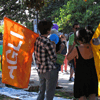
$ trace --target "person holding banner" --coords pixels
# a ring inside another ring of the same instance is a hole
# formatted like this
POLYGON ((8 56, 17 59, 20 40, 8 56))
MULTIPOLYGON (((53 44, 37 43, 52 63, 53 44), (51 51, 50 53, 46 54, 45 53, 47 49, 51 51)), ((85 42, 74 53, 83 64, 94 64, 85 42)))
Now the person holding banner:
POLYGON ((38 69, 37 69, 39 77, 40 84, 39 85, 40 89, 39 87, 40 91, 39 89, 39 95, 37 99, 38 100, 44 100, 45 96, 45 89, 46 91, 46 100, 53 100, 53 99, 55 92, 58 75, 58 72, 56 67, 55 64, 55 63, 57 59, 56 52, 54 48, 57 46, 54 47, 54 43, 52 43, 48 37, 49 33, 50 34, 52 26, 53 25, 51 21, 42 20, 44 21, 40 21, 38 24, 38 28, 41 34, 36 40, 35 45, 34 52, 36 61, 36 65, 38 69))
POLYGON ((74 88, 74 96, 75 98, 79 98, 79 100, 87 100, 85 99, 89 98, 89 100, 96 100, 96 96, 98 95, 98 82, 97 75, 95 67, 94 58, 91 45, 90 44, 91 36, 89 36, 90 32, 89 34, 84 28, 80 28, 80 29, 76 31, 76 37, 75 35, 76 41, 77 43, 81 45, 74 47, 76 44, 74 41, 73 46, 73 47, 66 56, 66 59, 70 60, 69 61, 75 58, 76 58, 76 69, 75 73, 74 88))

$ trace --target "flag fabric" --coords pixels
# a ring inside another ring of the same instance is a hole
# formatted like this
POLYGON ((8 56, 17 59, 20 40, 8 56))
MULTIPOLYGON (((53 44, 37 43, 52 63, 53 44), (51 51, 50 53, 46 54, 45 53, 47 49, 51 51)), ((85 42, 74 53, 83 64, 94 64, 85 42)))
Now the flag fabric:
POLYGON ((95 65, 98 78, 98 96, 100 96, 100 24, 99 24, 92 38, 91 43, 93 53, 94 57, 95 65))
POLYGON ((7 84, 20 88, 27 88, 29 83, 31 68, 32 58, 32 54, 34 51, 34 45, 36 38, 40 35, 36 33, 34 33, 34 32, 19 24, 6 17, 4 19, 4 27, 3 44, 3 51, 2 58, 3 56, 2 63, 2 82, 6 84, 7 84))

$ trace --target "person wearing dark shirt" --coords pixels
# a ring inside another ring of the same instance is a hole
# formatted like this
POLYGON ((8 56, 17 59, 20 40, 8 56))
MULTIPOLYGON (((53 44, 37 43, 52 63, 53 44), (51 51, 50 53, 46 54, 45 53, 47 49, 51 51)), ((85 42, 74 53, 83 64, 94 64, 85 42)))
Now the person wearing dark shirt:
POLYGON ((66 57, 66 59, 70 60, 69 61, 73 59, 74 58, 76 58, 76 69, 75 73, 74 88, 74 97, 79 99, 80 100, 88 100, 86 99, 92 100, 96 100, 96 96, 98 96, 98 81, 95 65, 93 53, 92 48, 90 43, 91 37, 92 36, 88 34, 91 34, 87 32, 84 28, 79 28, 81 29, 77 30, 75 36, 76 34, 75 39, 76 37, 76 42, 80 44, 79 45, 75 47, 76 43, 74 42, 72 47, 70 51, 68 53, 66 57))

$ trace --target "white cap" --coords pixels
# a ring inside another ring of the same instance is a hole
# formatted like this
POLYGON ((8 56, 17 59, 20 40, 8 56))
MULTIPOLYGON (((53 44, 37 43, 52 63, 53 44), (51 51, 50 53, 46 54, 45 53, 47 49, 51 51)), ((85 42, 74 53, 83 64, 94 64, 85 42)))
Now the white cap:
POLYGON ((55 34, 58 35, 58 31, 55 29, 51 29, 51 34, 55 34))

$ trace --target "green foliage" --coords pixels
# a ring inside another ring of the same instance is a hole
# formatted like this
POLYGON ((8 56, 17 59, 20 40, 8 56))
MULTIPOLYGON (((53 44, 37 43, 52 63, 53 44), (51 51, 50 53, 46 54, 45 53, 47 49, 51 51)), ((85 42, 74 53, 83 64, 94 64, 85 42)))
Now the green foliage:
POLYGON ((29 21, 25 23, 27 28, 33 31, 33 22, 29 22, 29 21))
POLYGON ((62 7, 66 0, 54 0, 56 1, 52 0, 49 0, 49 3, 45 4, 43 8, 41 9, 39 14, 40 18, 40 19, 44 19, 45 17, 45 19, 54 20, 54 18, 58 17, 60 14, 60 9, 59 11, 60 7, 62 7))
POLYGON ((44 4, 44 0, 23 0, 24 3, 27 7, 31 8, 35 8, 36 10, 40 10, 42 6, 43 8, 44 4))
MULTIPOLYGON (((26 5, 27 7, 32 8, 36 8, 34 9, 39 11, 40 11, 40 10, 44 5, 44 3, 47 7, 47 3, 48 4, 52 1, 50 0, 18 0, 20 1, 26 5)), ((54 2, 58 0, 52 0, 54 2)))
POLYGON ((99 22, 100 15, 99 17, 100 13, 100 5, 99 7, 100 3, 98 1, 97 4, 92 3, 96 1, 94 0, 87 0, 87 2, 85 2, 82 0, 70 0, 67 2, 68 3, 62 6, 64 7, 60 8, 60 16, 56 17, 55 20, 57 23, 59 27, 59 31, 62 30, 63 30, 64 34, 65 32, 68 33, 72 31, 73 31, 72 28, 72 26, 76 21, 79 22, 80 26, 84 27, 89 24, 90 26, 91 24, 94 28, 94 30, 96 29, 100 21, 99 22))
POLYGON ((1 25, 0 28, 0 32, 4 33, 4 25, 1 25))
POLYGON ((73 93, 68 92, 56 91, 55 92, 55 96, 60 97, 62 97, 68 99, 74 99, 73 93))
POLYGON ((0 100, 13 100, 13 99, 7 96, 3 95, 0 94, 0 100))
POLYGON ((5 16, 9 18, 10 18, 10 19, 22 24, 25 23, 26 23, 26 25, 29 29, 33 30, 32 26, 33 27, 32 23, 33 19, 36 19, 37 14, 36 10, 42 9, 42 8, 44 5, 44 3, 46 7, 50 2, 50 1, 54 2, 57 0, 0 0, 0 21, 1 19, 2 21, 5 16))
POLYGON ((35 17, 36 19, 36 16, 35 9, 31 8, 32 9, 29 8, 25 5, 20 2, 17 1, 19 0, 0 0, 0 18, 2 21, 5 16, 11 19, 12 20, 16 20, 16 22, 18 22, 22 23, 28 21, 32 21, 35 17))
MULTIPOLYGON (((96 29, 99 23, 100 16, 100 4, 99 0, 87 0, 87 2, 86 2, 83 0, 35 0, 36 2, 40 3, 39 4, 44 2, 43 6, 40 7, 39 16, 39 18, 40 20, 46 18, 44 19, 48 19, 54 21, 54 23, 57 23, 59 27, 59 31, 61 31, 61 29, 64 33, 68 33, 72 31, 72 26, 75 21, 78 21, 80 25, 81 26, 85 27, 88 24, 92 25, 94 27, 94 31, 96 29), (94 3, 95 2, 97 3, 94 3)), ((30 8, 29 9, 25 3, 24 5, 24 1, 31 1, 33 2, 34 0, 23 0, 19 0, 19 3, 18 0, 0 0, 0 19, 3 20, 4 16, 5 16, 11 19, 12 20, 16 20, 16 22, 19 22, 20 20, 21 25, 24 22, 28 28, 32 30, 33 29, 31 24, 34 18, 35 20, 36 18, 36 14, 38 14, 34 11, 36 11, 34 7, 30 8)), ((35 4, 34 2, 34 6, 36 6, 35 4)))

